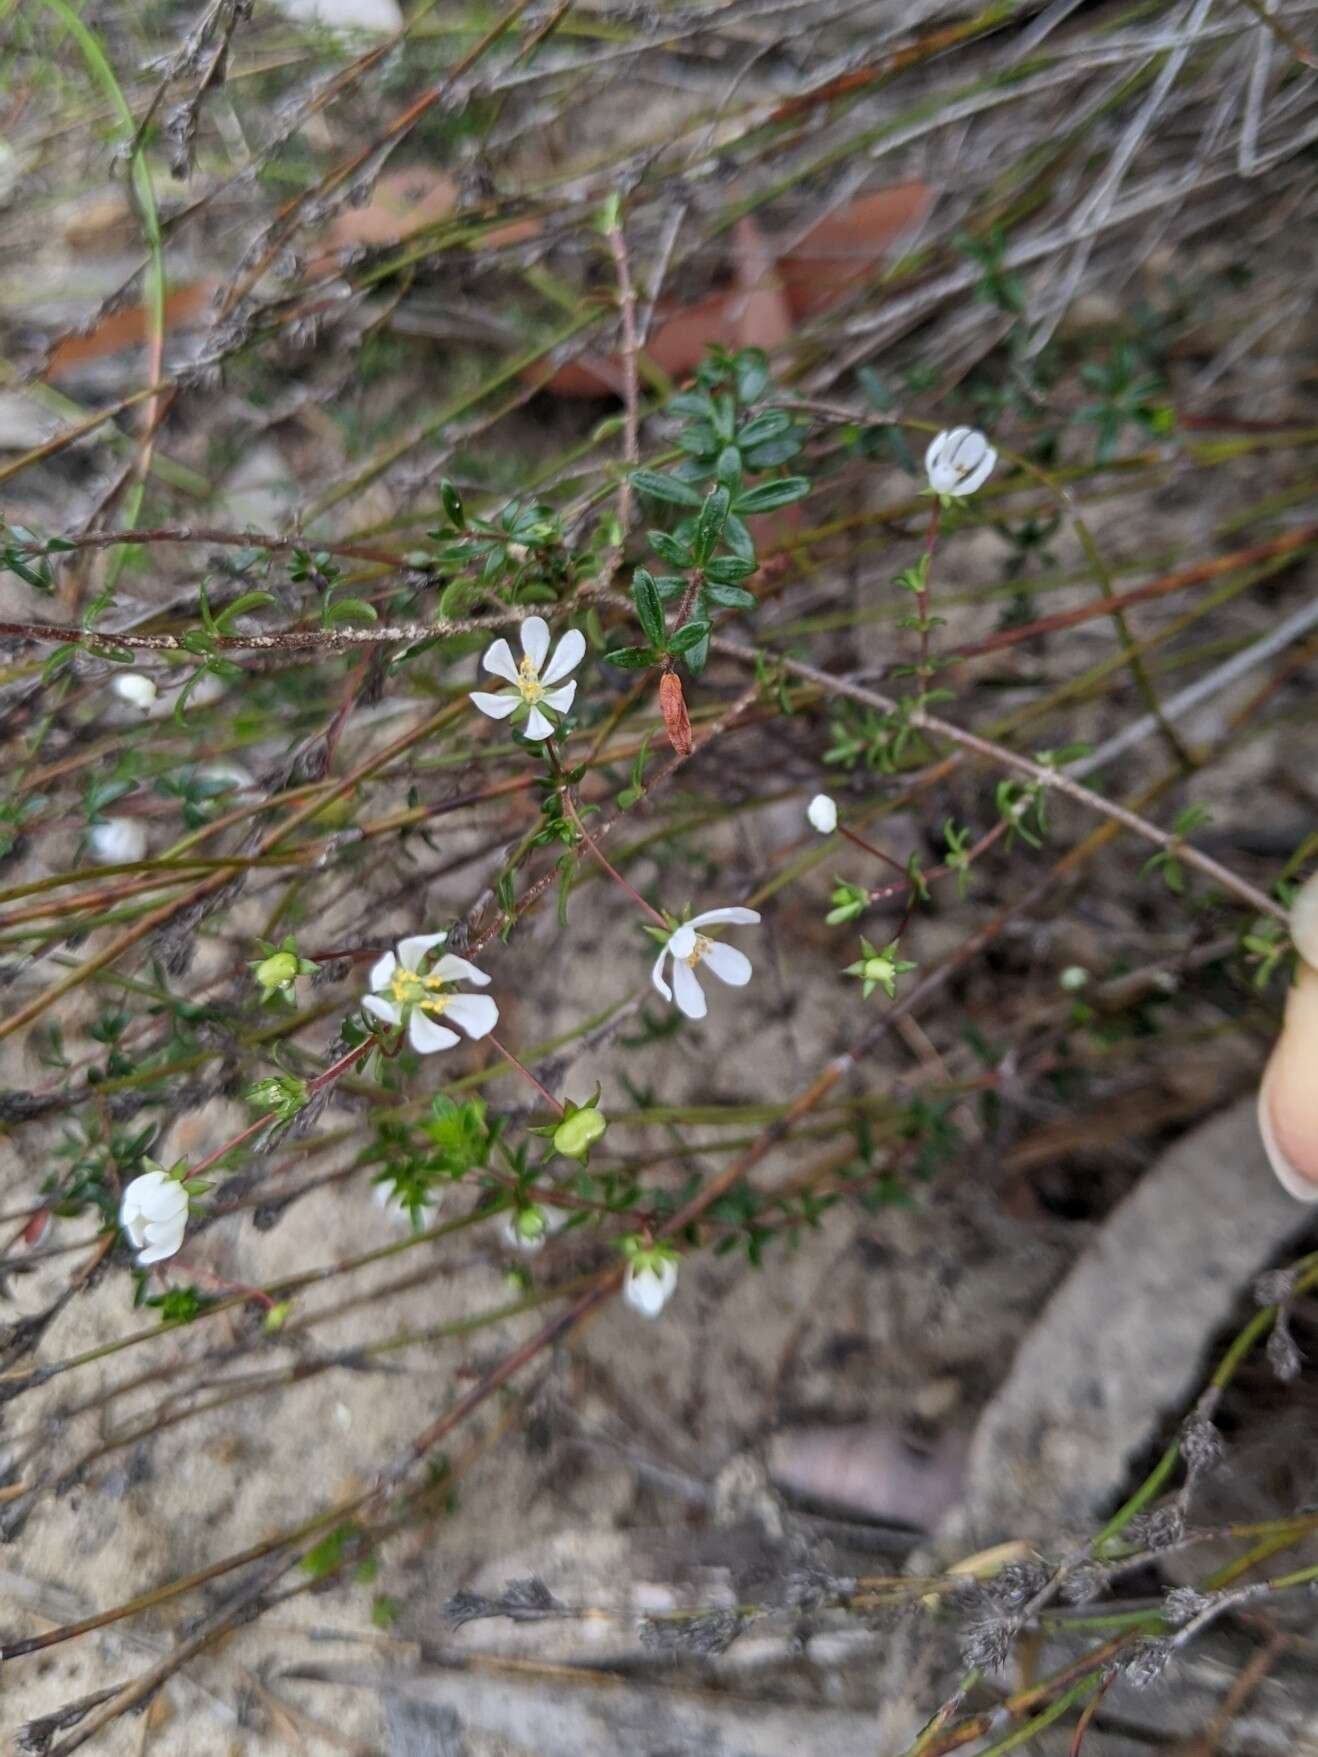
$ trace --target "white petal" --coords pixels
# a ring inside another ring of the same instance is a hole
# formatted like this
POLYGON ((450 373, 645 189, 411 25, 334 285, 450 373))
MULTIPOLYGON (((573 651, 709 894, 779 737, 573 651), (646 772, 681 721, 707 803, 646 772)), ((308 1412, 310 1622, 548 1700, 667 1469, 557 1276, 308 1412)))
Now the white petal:
POLYGON ((523 733, 531 741, 543 741, 552 737, 554 730, 553 725, 535 705, 531 707, 523 733))
POLYGON ((362 1009, 395 1028, 400 1022, 400 1016, 397 1006, 375 994, 368 994, 362 1000, 362 1009))
POLYGON ((581 662, 586 650, 585 638, 579 630, 569 628, 561 638, 548 665, 541 671, 540 680, 545 685, 553 684, 570 674, 581 662))
POLYGON ((546 691, 542 699, 545 706, 558 713, 566 713, 570 708, 574 699, 577 686, 575 680, 557 689, 546 691))
POLYGON ((683 960, 689 957, 695 948, 696 937, 695 924, 687 923, 677 928, 671 936, 668 943, 668 949, 675 960, 683 960))
POLYGON ((550 646, 550 630, 545 620, 539 616, 531 616, 521 623, 520 639, 523 652, 526 657, 530 658, 538 675, 543 665, 550 646))
POLYGON ((384 990, 392 978, 397 967, 397 960, 394 951, 390 950, 381 956, 372 967, 369 980, 371 989, 378 992, 384 990))
POLYGON ((145 1242, 145 1223, 140 1215, 135 1214, 130 1218, 121 1217, 121 1225, 134 1248, 141 1248, 145 1242))
POLYGON ((136 1259, 139 1266, 145 1267, 173 1256, 180 1247, 182 1239, 169 1243, 149 1245, 139 1251, 136 1259))
POLYGON ((428 1018, 419 1008, 414 1008, 409 1018, 408 1035, 413 1048, 420 1054, 434 1053, 449 1048, 460 1041, 458 1034, 428 1018))
POLYGON ((499 638, 491 644, 484 655, 482 661, 483 668, 513 684, 518 683, 518 669, 507 639, 499 638))
POLYGON ((519 695, 508 692, 494 694, 478 691, 470 693, 469 698, 479 711, 493 719, 500 720, 508 718, 517 709, 521 699, 519 695))
POLYGON ((707 1004, 703 991, 691 967, 684 962, 675 961, 673 979, 676 1003, 680 1011, 690 1018, 697 1020, 706 1016, 707 1004))
POLYGON ((807 819, 812 828, 822 835, 831 835, 837 828, 837 809, 835 801, 829 796, 821 793, 812 798, 807 808, 807 819))
POLYGON ((668 947, 666 945, 660 952, 652 969, 652 984, 667 1002, 672 1000, 672 991, 664 976, 664 967, 669 955, 668 947))
MULTIPOLYGON (((424 954, 434 946, 444 943, 448 937, 446 932, 439 932, 434 934, 409 936, 398 943, 397 949, 399 960, 406 971, 415 972, 419 967, 424 954)), ((378 989, 384 985, 373 981, 372 986, 378 989)))
POLYGON ((963 495, 973 494, 985 483, 995 468, 997 460, 996 451, 991 447, 986 447, 983 457, 977 467, 961 480, 958 492, 963 495))
POLYGON ((745 986, 750 980, 753 966, 745 954, 735 947, 719 943, 713 943, 702 959, 702 965, 707 968, 721 981, 732 986, 745 986))
POLYGON ((444 1016, 454 1021, 473 1041, 486 1036, 497 1024, 499 1015, 498 1008, 493 999, 485 995, 456 994, 448 997, 444 1016))
POLYGON ((735 924, 755 924, 761 920, 760 912, 744 907, 735 906, 707 911, 692 918, 690 926, 696 929, 702 925, 721 922, 735 924))
POLYGON ((432 973, 445 983, 465 981, 481 987, 488 986, 491 980, 488 975, 466 960, 453 954, 445 953, 433 966, 432 973))
POLYGON ((147 1223, 144 1232, 146 1245, 150 1247, 165 1245, 172 1251, 177 1250, 181 1244, 186 1226, 186 1213, 168 1220, 154 1221, 147 1223))

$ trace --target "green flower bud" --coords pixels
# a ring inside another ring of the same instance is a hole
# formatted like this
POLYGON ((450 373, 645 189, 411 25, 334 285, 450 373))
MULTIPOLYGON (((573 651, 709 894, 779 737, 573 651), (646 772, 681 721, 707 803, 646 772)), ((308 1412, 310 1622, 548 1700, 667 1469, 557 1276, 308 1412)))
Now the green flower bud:
POLYGON ((299 959, 295 953, 285 950, 281 950, 270 955, 255 966, 255 979, 267 991, 283 989, 295 980, 299 972, 299 959))
POLYGON ((570 1114, 559 1124, 552 1137, 554 1149, 566 1157, 584 1160, 593 1144, 603 1136, 607 1127, 607 1120, 597 1108, 585 1107, 570 1114))

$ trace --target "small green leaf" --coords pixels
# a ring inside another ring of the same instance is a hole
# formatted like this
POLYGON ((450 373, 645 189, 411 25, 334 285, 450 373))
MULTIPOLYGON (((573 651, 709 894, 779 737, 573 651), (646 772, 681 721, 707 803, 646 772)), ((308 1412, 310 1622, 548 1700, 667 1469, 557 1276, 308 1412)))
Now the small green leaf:
POLYGON ((698 564, 702 564, 711 558, 720 541, 731 503, 731 497, 726 487, 719 486, 710 490, 697 517, 692 545, 698 564))
POLYGON ((700 496, 693 488, 671 475, 648 469, 639 469, 632 473, 631 480, 634 487, 651 498, 665 503, 694 508, 700 506, 700 496))
POLYGON ((676 654, 688 653, 702 642, 707 642, 710 631, 710 624, 703 620, 692 620, 674 632, 670 642, 670 650, 676 654))
POLYGON ((326 607, 323 619, 326 627, 337 623, 358 622, 372 624, 378 622, 378 614, 372 605, 359 598, 346 598, 338 601, 326 607))
POLYGON ((736 610, 750 610, 756 608, 759 602, 754 594, 738 586, 708 582, 704 589, 705 600, 717 607, 736 610))
POLYGON ((690 569, 694 564, 694 555, 690 546, 672 534, 657 530, 653 530, 648 533, 648 539, 653 549, 666 561, 677 568, 690 569))
POLYGON ((649 646, 634 646, 607 651, 603 656, 606 662, 621 668, 639 670, 645 669, 658 662, 659 655, 649 646))
POLYGON ((735 507, 736 514, 745 516, 770 512, 797 502, 809 493, 811 485, 809 479, 797 476, 759 484, 745 490, 736 498, 735 507))
POLYGON ((652 645, 662 646, 665 640, 666 628, 662 602, 653 577, 646 569, 637 568, 634 577, 632 595, 643 631, 652 645))

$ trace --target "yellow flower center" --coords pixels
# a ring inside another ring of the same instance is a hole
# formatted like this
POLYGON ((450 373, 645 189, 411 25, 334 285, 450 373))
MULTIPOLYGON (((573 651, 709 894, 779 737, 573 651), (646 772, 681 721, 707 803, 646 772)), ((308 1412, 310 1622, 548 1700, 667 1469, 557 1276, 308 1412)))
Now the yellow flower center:
POLYGON ((518 681, 516 686, 524 702, 531 706, 538 703, 544 695, 544 690, 539 680, 537 667, 532 657, 524 656, 518 665, 518 681))
POLYGON ((697 934, 693 948, 683 961, 694 970, 711 949, 711 941, 701 934, 697 934))
POLYGON ((422 977, 419 973, 398 968, 388 984, 388 997, 401 1008, 412 1006, 431 1014, 441 1013, 446 1007, 448 998, 440 979, 433 974, 422 977))

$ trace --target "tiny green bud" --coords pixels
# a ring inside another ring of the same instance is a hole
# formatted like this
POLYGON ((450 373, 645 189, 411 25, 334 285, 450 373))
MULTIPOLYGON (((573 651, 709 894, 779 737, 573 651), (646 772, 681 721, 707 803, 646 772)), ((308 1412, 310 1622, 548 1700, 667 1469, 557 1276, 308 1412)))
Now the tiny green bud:
POLYGON ((295 979, 298 973, 298 960, 293 953, 281 951, 271 955, 257 964, 255 972, 256 979, 265 989, 280 989, 295 979))
POLYGON ((607 1120, 597 1108, 585 1107, 575 1111, 565 1117, 553 1134, 553 1144, 556 1151, 566 1157, 585 1160, 592 1145, 604 1135, 607 1127, 607 1120))

